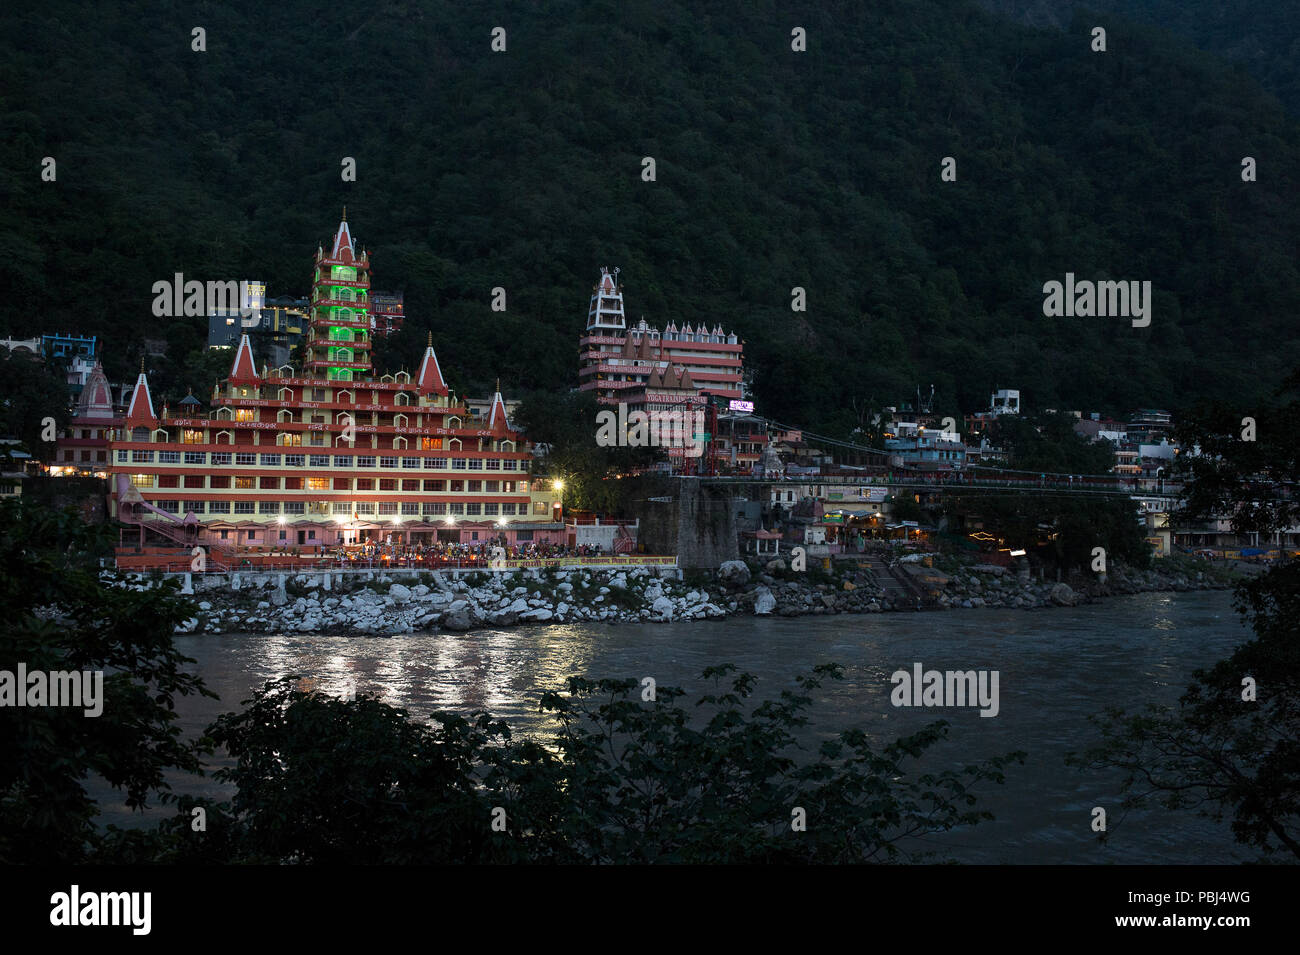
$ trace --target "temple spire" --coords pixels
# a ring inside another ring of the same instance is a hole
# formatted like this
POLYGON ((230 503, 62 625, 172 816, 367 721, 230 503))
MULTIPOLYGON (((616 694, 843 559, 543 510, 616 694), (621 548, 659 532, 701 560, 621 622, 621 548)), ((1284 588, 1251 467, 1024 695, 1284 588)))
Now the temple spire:
POLYGON ((594 288, 589 309, 587 328, 604 330, 608 329, 622 331, 626 329, 622 289, 616 283, 617 268, 614 275, 610 274, 608 267, 602 267, 599 282, 594 288))
POLYGON ((110 418, 114 417, 111 391, 100 361, 97 359, 77 402, 78 416, 110 418))
POLYGON ((346 207, 344 207, 344 213, 334 239, 330 258, 336 260, 351 260, 355 255, 354 241, 346 217, 346 207))
POLYGON ((446 396, 449 392, 441 371, 432 343, 432 334, 430 330, 426 350, 422 359, 417 380, 419 392, 424 395, 436 394, 446 396))
POLYGON ((154 410, 142 359, 141 370, 128 407, 126 422, 128 428, 143 427, 155 428, 158 420, 154 410))
POLYGON ((323 255, 318 251, 312 288, 309 323, 310 333, 306 342, 301 372, 306 377, 316 377, 336 381, 353 381, 373 371, 370 353, 371 316, 369 312, 370 266, 365 257, 356 258, 356 244, 347 219, 347 207, 343 206, 342 217, 331 242, 330 251, 323 255))
POLYGON ((241 337, 228 379, 236 384, 250 384, 257 381, 258 377, 248 334, 244 333, 241 337))
POLYGON ((496 437, 504 437, 511 428, 507 415, 506 408, 500 390, 500 381, 498 377, 496 391, 493 397, 488 424, 489 429, 496 437))

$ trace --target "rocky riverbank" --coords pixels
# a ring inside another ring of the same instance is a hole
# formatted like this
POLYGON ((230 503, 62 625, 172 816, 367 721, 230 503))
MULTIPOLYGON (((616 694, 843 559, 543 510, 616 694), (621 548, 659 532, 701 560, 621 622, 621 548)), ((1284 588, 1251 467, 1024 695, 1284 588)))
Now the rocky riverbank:
POLYGON ((967 565, 945 571, 902 564, 880 581, 868 566, 838 561, 832 571, 791 572, 781 560, 762 565, 729 560, 715 572, 689 572, 679 579, 676 569, 594 569, 518 571, 512 574, 474 574, 458 579, 437 572, 334 576, 327 585, 322 575, 246 575, 236 588, 208 590, 196 597, 197 614, 177 629, 181 632, 290 632, 374 635, 587 621, 616 623, 714 619, 740 614, 798 616, 902 610, 1001 607, 1030 609, 1090 602, 1113 594, 1226 588, 1231 582, 1225 573, 1200 570, 1141 571, 1115 567, 1104 579, 1076 577, 1070 582, 1041 582, 992 565, 967 565))

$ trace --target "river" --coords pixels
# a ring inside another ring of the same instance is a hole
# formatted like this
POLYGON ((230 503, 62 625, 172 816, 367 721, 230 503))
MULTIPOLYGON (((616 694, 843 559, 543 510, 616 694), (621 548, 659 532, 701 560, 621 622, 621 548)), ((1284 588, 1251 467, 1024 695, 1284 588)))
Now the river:
MULTIPOLYGON (((1031 611, 1000 609, 790 618, 745 618, 666 625, 577 624, 375 638, 310 635, 178 636, 177 643, 221 701, 184 699, 178 705, 182 728, 193 735, 268 679, 294 672, 313 676, 321 689, 339 693, 350 679, 359 693, 373 693, 422 717, 433 709, 488 710, 518 731, 545 733, 549 719, 536 711, 539 694, 574 676, 655 678, 658 684, 700 689, 699 673, 708 665, 730 662, 758 677, 758 696, 773 695, 818 662, 837 662, 845 667, 845 679, 824 683, 810 716, 815 734, 860 726, 876 740, 888 740, 942 717, 951 723, 950 738, 933 750, 926 768, 967 763, 1016 749, 1028 752, 1024 766, 1010 766, 1004 786, 981 784, 982 804, 997 820, 928 839, 929 849, 968 863, 1228 864, 1251 857, 1235 845, 1226 824, 1157 809, 1123 816, 1113 776, 1085 774, 1064 764, 1064 756, 1096 739, 1087 718, 1109 707, 1175 702, 1194 669, 1211 665, 1248 637, 1224 592, 1135 594, 1079 607, 1031 611), (1000 710, 995 718, 982 718, 977 709, 893 708, 889 675, 919 662, 928 670, 999 670, 1000 710), (1111 829, 1104 846, 1090 829, 1092 807, 1106 807, 1111 829)), ((177 791, 217 795, 228 793, 210 779, 172 779, 177 791)), ((112 806, 101 790, 106 820, 126 826, 144 821, 112 806)))

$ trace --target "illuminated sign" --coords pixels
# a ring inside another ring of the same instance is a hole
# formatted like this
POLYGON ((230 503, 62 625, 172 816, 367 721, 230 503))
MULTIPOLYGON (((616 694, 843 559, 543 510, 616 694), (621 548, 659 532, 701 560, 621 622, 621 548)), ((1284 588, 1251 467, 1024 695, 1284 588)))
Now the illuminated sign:
POLYGON ((752 413, 754 409, 754 405, 752 401, 734 400, 729 401, 729 410, 743 412, 752 413))

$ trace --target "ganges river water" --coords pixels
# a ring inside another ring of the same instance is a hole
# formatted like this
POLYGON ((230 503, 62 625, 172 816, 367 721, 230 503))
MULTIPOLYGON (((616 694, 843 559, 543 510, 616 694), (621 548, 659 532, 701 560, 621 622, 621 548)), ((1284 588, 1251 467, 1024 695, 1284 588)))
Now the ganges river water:
MULTIPOLYGON (((1123 815, 1114 775, 1085 773, 1066 765, 1065 756, 1097 738, 1087 718, 1111 706, 1129 707, 1176 701, 1194 669, 1209 666, 1248 637, 1225 592, 1132 595, 1079 607, 1031 611, 1002 609, 789 618, 744 618, 665 625, 575 624, 373 638, 313 635, 184 635, 176 642, 220 700, 184 699, 177 705, 184 731, 195 735, 218 714, 233 709, 265 681, 292 673, 310 675, 324 692, 342 692, 348 682, 422 718, 437 708, 466 712, 483 709, 509 721, 514 731, 545 734, 552 724, 537 706, 541 691, 562 688, 567 676, 654 678, 658 684, 703 689, 699 675, 706 666, 730 662, 758 677, 757 696, 774 695, 819 662, 842 663, 846 678, 823 683, 810 716, 809 744, 841 728, 860 727, 881 743, 942 717, 951 723, 950 737, 927 755, 926 769, 955 767, 1012 750, 1026 750, 1026 763, 1009 767, 1004 785, 980 784, 981 803, 997 820, 928 838, 925 848, 967 863, 1105 864, 1230 864, 1252 856, 1234 845, 1227 823, 1156 809, 1123 815), (889 674, 919 664, 935 670, 998 670, 999 713, 986 719, 975 709, 910 709, 891 706, 889 674), (1103 846, 1089 827, 1095 806, 1107 808, 1110 832, 1103 846)), ((107 822, 141 826, 154 814, 127 813, 111 791, 98 790, 107 822)), ((176 791, 224 797, 230 792, 208 778, 172 777, 176 791)))

